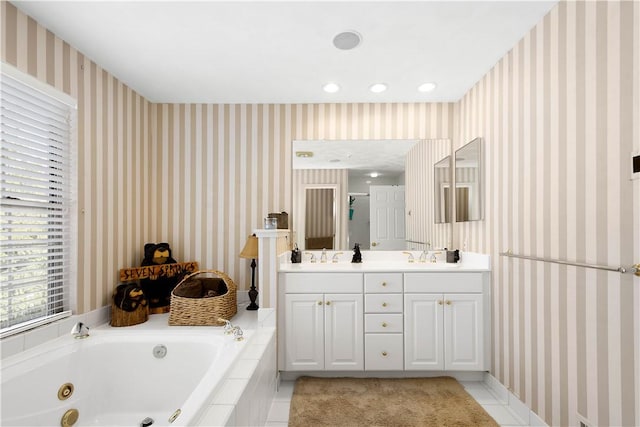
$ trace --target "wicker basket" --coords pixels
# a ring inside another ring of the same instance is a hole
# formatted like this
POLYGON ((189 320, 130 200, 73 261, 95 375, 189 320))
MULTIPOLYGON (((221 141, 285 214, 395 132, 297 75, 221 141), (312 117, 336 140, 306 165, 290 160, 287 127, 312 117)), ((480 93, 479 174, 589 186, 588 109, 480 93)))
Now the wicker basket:
POLYGON ((224 324, 217 319, 221 318, 229 320, 237 313, 237 299, 236 294, 237 288, 234 282, 225 273, 215 270, 201 270, 187 275, 172 291, 168 325, 195 326, 220 326, 224 324), (206 296, 208 294, 216 296, 206 296))

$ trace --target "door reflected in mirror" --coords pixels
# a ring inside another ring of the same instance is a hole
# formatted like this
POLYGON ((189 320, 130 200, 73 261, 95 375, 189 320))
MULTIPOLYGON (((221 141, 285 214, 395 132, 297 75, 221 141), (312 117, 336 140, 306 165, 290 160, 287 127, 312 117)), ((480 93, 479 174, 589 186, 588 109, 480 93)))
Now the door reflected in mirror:
POLYGON ((455 152, 455 182, 456 190, 455 195, 456 217, 456 222, 475 221, 483 219, 483 188, 482 153, 481 138, 476 138, 455 152))

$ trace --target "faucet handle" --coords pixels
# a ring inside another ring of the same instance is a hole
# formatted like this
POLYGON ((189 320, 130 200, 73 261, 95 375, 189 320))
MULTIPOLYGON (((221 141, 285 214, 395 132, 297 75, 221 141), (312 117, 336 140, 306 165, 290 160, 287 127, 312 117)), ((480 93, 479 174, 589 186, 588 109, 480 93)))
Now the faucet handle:
POLYGON ((316 258, 314 253, 310 252, 305 252, 305 254, 307 254, 311 255, 310 261, 311 263, 315 263, 316 262, 316 258))
POLYGON ((341 255, 344 253, 342 252, 336 252, 335 254, 334 252, 332 259, 332 263, 337 263, 339 260, 339 255, 341 255))
POLYGON ((234 340, 238 341, 242 341, 244 339, 243 337, 243 333, 242 329, 238 326, 234 326, 232 329, 233 334, 234 336, 234 340))
POLYGON ((220 318, 216 319, 220 322, 224 322, 224 333, 227 334, 231 334, 234 327, 230 321, 226 319, 222 318, 220 318))

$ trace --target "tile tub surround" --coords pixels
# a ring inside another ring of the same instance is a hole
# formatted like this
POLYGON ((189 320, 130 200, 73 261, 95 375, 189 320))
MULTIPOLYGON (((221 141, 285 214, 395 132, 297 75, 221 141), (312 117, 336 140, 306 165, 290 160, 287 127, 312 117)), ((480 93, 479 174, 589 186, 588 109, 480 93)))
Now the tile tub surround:
POLYGON ((77 322, 81 322, 92 328, 108 323, 110 312, 110 306, 106 306, 81 315, 74 315, 15 335, 9 336, 0 340, 0 353, 1 359, 12 356, 47 342, 69 334, 72 328, 77 322))

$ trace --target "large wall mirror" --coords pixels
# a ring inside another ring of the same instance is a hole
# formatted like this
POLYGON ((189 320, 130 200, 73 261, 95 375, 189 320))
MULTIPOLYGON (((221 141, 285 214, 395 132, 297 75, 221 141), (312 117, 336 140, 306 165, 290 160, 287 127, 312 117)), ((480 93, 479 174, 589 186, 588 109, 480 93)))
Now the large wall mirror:
POLYGON ((456 221, 459 222, 483 220, 483 183, 482 152, 482 142, 481 138, 476 138, 455 151, 455 185, 456 191, 455 193, 456 221))
POLYGON ((433 165, 439 160, 451 155, 451 145, 448 139, 424 140, 331 140, 293 141, 292 157, 293 179, 293 203, 291 227, 293 232, 293 241, 302 249, 318 249, 351 250, 356 242, 365 250, 384 250, 423 249, 427 247, 444 247, 450 244, 451 236, 450 224, 434 222, 434 180, 433 165), (311 204, 314 197, 319 197, 322 190, 327 201, 329 188, 334 196, 332 227, 309 210, 330 212, 329 207, 320 208, 311 204))

